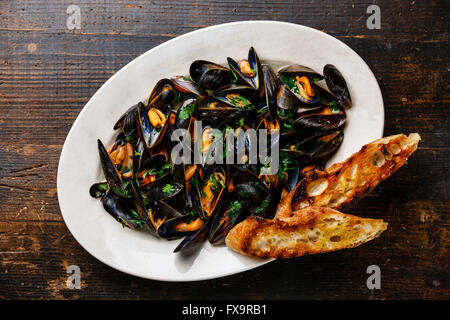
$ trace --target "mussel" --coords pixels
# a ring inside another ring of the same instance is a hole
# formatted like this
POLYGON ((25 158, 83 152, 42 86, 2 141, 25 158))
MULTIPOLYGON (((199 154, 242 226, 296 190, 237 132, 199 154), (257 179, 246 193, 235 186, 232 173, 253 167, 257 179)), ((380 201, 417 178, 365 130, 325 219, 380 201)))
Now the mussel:
POLYGON ((318 102, 319 98, 318 94, 313 85, 314 83, 323 79, 323 76, 319 74, 310 68, 300 65, 289 65, 279 69, 278 72, 280 79, 287 87, 298 99, 304 103, 309 104, 313 104, 318 102))
POLYGON ((114 130, 121 129, 125 136, 126 137, 132 136, 136 134, 137 126, 136 127, 138 112, 137 114, 137 109, 139 104, 143 104, 140 101, 139 103, 129 108, 119 119, 116 123, 113 128, 114 130))
POLYGON ((146 109, 149 110, 153 108, 156 109, 161 109, 171 104, 176 97, 176 91, 171 80, 169 79, 163 79, 158 81, 151 93, 149 97, 146 109))
POLYGON ((259 91, 261 89, 263 92, 263 73, 260 61, 256 53, 255 48, 251 47, 248 53, 248 59, 242 59, 237 62, 233 59, 229 57, 227 59, 230 69, 237 78, 236 81, 246 86, 249 86, 259 91))
POLYGON ((347 84, 344 78, 338 69, 334 65, 328 64, 324 66, 323 71, 324 76, 327 86, 337 99, 340 105, 344 107, 351 107, 352 103, 350 94, 348 89, 347 84))
POLYGON ((288 153, 292 157, 300 163, 305 163, 310 161, 313 159, 321 159, 325 158, 329 156, 336 151, 342 142, 344 137, 343 131, 338 130, 336 131, 326 132, 313 135, 303 140, 299 141, 288 141, 282 149, 281 151, 288 153))
POLYGON ((162 139, 169 124, 168 118, 169 119, 171 112, 170 105, 162 108, 163 109, 151 108, 147 111, 143 106, 144 105, 139 105, 137 111, 138 109, 138 119, 137 124, 139 136, 147 150, 150 150, 156 146, 162 139))
POLYGON ((339 129, 346 121, 346 115, 345 110, 341 107, 336 107, 322 106, 313 109, 297 108, 297 118, 293 122, 293 127, 298 130, 319 131, 327 131, 339 129))
POLYGON ((208 90, 215 90, 230 83, 230 74, 229 69, 215 63, 203 60, 196 60, 191 64, 189 72, 192 80, 196 83, 202 88, 208 90))

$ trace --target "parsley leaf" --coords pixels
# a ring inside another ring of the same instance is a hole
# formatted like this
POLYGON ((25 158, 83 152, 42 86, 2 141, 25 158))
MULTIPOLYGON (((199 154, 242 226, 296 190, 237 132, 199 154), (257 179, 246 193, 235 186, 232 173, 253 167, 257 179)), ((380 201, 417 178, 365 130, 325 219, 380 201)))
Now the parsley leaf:
POLYGON ((162 191, 165 193, 169 194, 175 191, 175 187, 170 184, 166 184, 163 188, 162 191))
POLYGON ((196 106, 195 102, 190 104, 182 106, 180 110, 179 117, 181 120, 185 120, 189 118, 195 110, 196 106))

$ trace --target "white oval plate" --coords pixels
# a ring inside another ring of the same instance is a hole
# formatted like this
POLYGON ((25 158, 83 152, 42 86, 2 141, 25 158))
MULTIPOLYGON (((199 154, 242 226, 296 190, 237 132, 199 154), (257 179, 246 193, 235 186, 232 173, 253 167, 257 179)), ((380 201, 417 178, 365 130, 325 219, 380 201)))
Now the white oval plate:
POLYGON ((146 102, 151 89, 159 79, 179 75, 187 75, 191 61, 205 59, 226 65, 226 57, 242 58, 246 56, 251 45, 255 48, 261 60, 300 63, 321 72, 324 64, 332 63, 340 70, 347 82, 353 102, 353 107, 349 109, 344 141, 330 163, 342 161, 365 144, 382 136, 384 121, 384 114, 382 96, 376 80, 370 69, 356 53, 342 42, 320 31, 300 25, 270 21, 246 21, 219 25, 194 31, 166 42, 146 52, 121 69, 100 88, 85 106, 74 123, 65 141, 58 168, 57 185, 60 208, 66 225, 77 241, 91 254, 104 263, 123 272, 144 278, 168 281, 189 281, 209 279, 233 274, 254 268, 271 261, 249 258, 233 252, 224 246, 214 247, 206 243, 196 256, 187 259, 172 252, 179 242, 157 239, 147 233, 134 231, 124 228, 105 212, 100 201, 90 197, 88 191, 92 184, 103 179, 98 155, 96 139, 100 139, 108 146, 114 140, 113 125, 126 109, 140 101, 146 102))

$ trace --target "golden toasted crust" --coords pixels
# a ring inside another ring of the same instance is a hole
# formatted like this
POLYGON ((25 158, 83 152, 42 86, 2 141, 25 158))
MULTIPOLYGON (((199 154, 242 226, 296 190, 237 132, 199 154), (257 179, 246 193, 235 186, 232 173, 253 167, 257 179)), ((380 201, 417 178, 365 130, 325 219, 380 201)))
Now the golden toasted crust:
POLYGON ((309 207, 301 210, 298 215, 282 220, 276 219, 270 220, 252 216, 237 225, 230 231, 225 240, 228 247, 242 254, 264 258, 283 258, 296 257, 308 254, 315 254, 355 247, 378 236, 387 228, 387 224, 381 220, 361 218, 341 213, 333 209, 317 207, 309 207))
POLYGON ((401 134, 387 137, 377 140, 362 147, 360 151, 354 154, 345 161, 334 165, 324 171, 315 170, 309 173, 279 204, 275 218, 284 219, 294 216, 299 209, 311 206, 332 208, 341 211, 345 211, 363 197, 373 190, 379 183, 387 178, 404 164, 411 154, 415 151, 420 140, 419 134, 413 133, 408 136, 401 134))

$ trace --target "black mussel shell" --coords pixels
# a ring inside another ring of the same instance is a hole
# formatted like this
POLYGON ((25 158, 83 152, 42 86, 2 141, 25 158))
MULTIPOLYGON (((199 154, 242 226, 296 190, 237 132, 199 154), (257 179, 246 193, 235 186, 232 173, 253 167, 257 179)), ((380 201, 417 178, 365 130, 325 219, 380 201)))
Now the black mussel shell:
POLYGON ((109 186, 107 182, 100 182, 92 185, 89 190, 89 194, 94 198, 101 198, 105 196, 109 189, 109 186))
POLYGON ((197 113, 197 108, 198 108, 196 99, 191 98, 183 101, 183 102, 179 109, 178 109, 174 125, 175 130, 176 129, 182 129, 189 130, 193 120, 194 120, 197 113))
POLYGON ((295 95, 295 97, 304 103, 309 104, 314 104, 318 102, 320 97, 317 91, 313 85, 314 83, 323 79, 323 76, 319 74, 310 68, 304 66, 298 65, 289 65, 278 70, 279 78, 284 85, 295 95), (310 100, 305 98, 300 94, 296 88, 295 81, 295 77, 300 77, 304 76, 308 77, 311 85, 315 92, 314 98, 310 100))
POLYGON ((236 200, 236 197, 229 197, 229 199, 225 200, 221 205, 220 209, 215 216, 210 228, 209 233, 208 239, 211 244, 216 245, 224 244, 225 237, 228 233, 233 227, 235 225, 245 219, 250 213, 250 208, 248 202, 236 200))
POLYGON ((215 90, 230 83, 230 74, 229 69, 217 64, 208 61, 202 60, 196 60, 191 64, 190 69, 190 75, 193 81, 200 85, 201 88, 208 90, 215 90))
POLYGON ((271 193, 266 186, 253 172, 246 170, 240 170, 233 175, 231 183, 234 192, 239 200, 244 201, 249 201, 253 205, 258 205, 271 193))
POLYGON ((115 188, 120 190, 124 190, 124 186, 122 180, 119 175, 108 154, 102 142, 99 139, 97 140, 100 159, 104 175, 110 188, 115 188))
POLYGON ((184 186, 180 183, 173 182, 173 183, 162 184, 154 186, 151 187, 146 194, 147 198, 162 201, 173 197, 183 190, 184 186))
POLYGON ((239 66, 239 63, 233 59, 229 57, 227 59, 230 68, 236 76, 239 82, 247 86, 251 86, 255 89, 259 89, 263 82, 261 63, 253 47, 249 49, 248 57, 247 61, 251 70, 253 71, 254 75, 250 77, 244 74, 239 66))
MULTIPOLYGON (((201 218, 205 220, 209 220, 213 216, 220 205, 222 199, 226 191, 224 186, 228 185, 227 184, 227 175, 225 171, 222 167, 217 167, 209 171, 204 173, 204 177, 198 185, 193 187, 192 199, 194 208, 198 208, 200 206, 201 210, 197 210, 201 218), (216 174, 220 174, 226 181, 220 180, 224 183, 220 183, 216 177, 216 174), (213 197, 212 200, 206 198, 209 194, 213 197), (207 207, 208 203, 211 205, 207 207)), ((199 175, 195 175, 197 180, 199 175)))
POLYGON ((323 76, 318 73, 312 69, 308 67, 302 65, 296 64, 292 64, 290 65, 284 66, 278 69, 278 73, 280 76, 287 75, 303 76, 314 77, 318 81, 323 79, 323 76))
POLYGON ((184 94, 191 94, 198 97, 199 96, 204 96, 208 94, 200 87, 194 82, 190 79, 184 76, 177 76, 172 78, 171 79, 176 90, 184 94))
POLYGON ((169 105, 173 102, 177 95, 177 94, 170 79, 160 79, 157 83, 153 89, 148 100, 147 109, 148 110, 151 108, 161 109, 169 105))
POLYGON ((200 247, 203 243, 207 237, 210 226, 212 221, 211 219, 205 222, 202 227, 197 231, 186 236, 174 250, 174 254, 175 253, 179 252, 185 255, 191 255, 195 253, 200 247))
POLYGON ((220 100, 213 99, 205 106, 198 109, 199 119, 204 120, 209 120, 215 123, 217 127, 220 127, 223 123, 232 121, 244 117, 246 113, 246 110, 224 103, 220 100))
POLYGON ((324 78, 328 88, 336 97, 340 105, 344 107, 351 107, 352 103, 351 98, 346 82, 344 78, 338 69, 334 65, 326 64, 323 69, 324 78))
POLYGON ((177 230, 176 225, 183 222, 194 221, 198 219, 198 215, 194 217, 190 215, 184 215, 180 216, 177 216, 169 219, 164 222, 159 226, 158 231, 158 235, 163 238, 172 239, 177 239, 196 232, 205 224, 203 222, 197 229, 187 231, 183 230, 177 230))
POLYGON ((262 69, 264 77, 265 95, 265 102, 268 109, 269 115, 274 120, 277 116, 277 95, 281 84, 279 80, 276 76, 274 72, 269 65, 262 65, 262 69))
POLYGON ((147 150, 149 150, 157 146, 162 139, 168 127, 169 123, 169 119, 171 112, 171 108, 168 106, 162 108, 161 111, 166 118, 164 125, 160 128, 153 127, 151 123, 146 109, 141 105, 137 108, 138 112, 138 119, 137 124, 139 136, 147 150))
POLYGON ((295 95, 290 91, 286 85, 281 85, 277 92, 276 97, 276 101, 278 109, 278 116, 282 119, 284 119, 285 113, 286 113, 290 110, 293 110, 297 108, 300 104, 297 99, 295 95))
POLYGON ((326 131, 335 130, 343 126, 346 120, 346 114, 344 109, 339 107, 331 107, 327 106, 312 110, 308 110, 304 112, 301 112, 299 116, 295 119, 292 126, 298 130, 305 130, 317 132, 318 131, 326 131))
POLYGON ((289 147, 281 151, 286 152, 300 163, 310 162, 313 159, 327 158, 330 155, 335 152, 342 142, 344 137, 343 131, 338 130, 314 135, 300 142, 292 151, 289 147))
POLYGON ((108 192, 103 199, 103 205, 105 210, 114 218, 126 226, 132 229, 140 229, 145 223, 138 217, 136 217, 131 214, 133 211, 136 212, 136 207, 132 199, 126 198, 118 195, 113 192, 108 192))
POLYGON ((139 102, 139 103, 129 108, 119 119, 114 126, 113 130, 121 129, 125 136, 125 137, 132 136, 136 134, 137 126, 136 128, 137 115, 138 117, 137 110, 138 104, 142 104, 142 102, 139 102))

